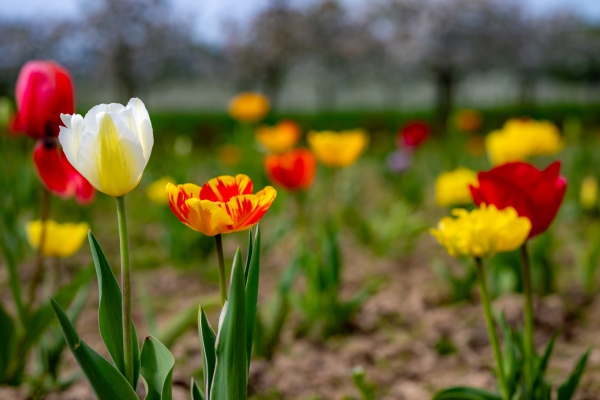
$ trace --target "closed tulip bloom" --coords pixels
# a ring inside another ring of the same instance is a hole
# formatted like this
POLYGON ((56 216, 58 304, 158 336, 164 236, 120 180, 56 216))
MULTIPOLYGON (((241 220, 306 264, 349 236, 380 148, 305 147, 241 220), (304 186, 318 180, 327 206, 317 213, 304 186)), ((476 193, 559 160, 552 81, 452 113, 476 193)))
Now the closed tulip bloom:
POLYGON ((139 182, 149 159, 153 145, 153 131, 148 113, 142 101, 136 98, 130 100, 126 107, 120 104, 102 104, 94 107, 83 117, 77 114, 71 115, 61 115, 64 125, 60 130, 59 139, 68 160, 96 189, 108 195, 118 197, 126 194, 135 188, 139 182))
MULTIPOLYGON (((73 255, 80 249, 88 235, 89 226, 86 222, 78 223, 58 223, 53 220, 46 220, 46 227, 45 240, 42 249, 42 254, 45 256, 63 258, 73 255)), ((28 240, 32 248, 37 250, 39 246, 42 232, 42 220, 37 220, 28 223, 26 227, 28 240)))
POLYGON ((152 203, 156 205, 161 206, 168 204, 168 198, 165 192, 165 188, 173 179, 167 176, 159 179, 153 182, 147 187, 146 194, 148 198, 152 203))
POLYGON ((15 95, 17 108, 17 114, 12 126, 14 130, 21 131, 34 138, 54 137, 58 135, 61 122, 60 117, 61 113, 70 114, 74 112, 74 91, 71 77, 68 71, 57 63, 52 61, 41 61, 37 60, 26 63, 22 68, 17 79, 15 95))
POLYGON ((273 183, 289 190, 301 190, 309 188, 312 184, 316 171, 316 159, 310 151, 302 148, 298 148, 282 154, 270 155, 266 157, 264 162, 267 175, 273 183))
POLYGON ((313 131, 309 132, 307 136, 307 140, 316 158, 323 164, 329 167, 340 168, 346 167, 351 165, 355 162, 366 147, 368 143, 368 136, 363 130, 358 129, 338 132, 330 131, 323 131, 319 132, 313 131))
POLYGON ((236 176, 221 176, 210 180, 201 187, 190 183, 179 185, 167 184, 166 191, 171 209, 176 216, 187 226, 208 236, 212 236, 250 229, 263 217, 275 199, 277 194, 276 190, 269 185, 254 195, 252 181, 248 176, 240 174, 236 176))
POLYGON ((420 147, 421 144, 427 140, 430 135, 431 131, 430 125, 427 122, 419 120, 415 120, 409 122, 402 127, 401 128, 398 133, 397 144, 399 146, 405 146, 409 148, 415 148, 420 147))
POLYGON ((476 205, 485 204, 493 204, 499 209, 510 207, 514 208, 520 216, 526 217, 531 221, 532 227, 528 237, 535 236, 547 230, 557 213, 563 200, 566 190, 567 182, 565 178, 559 175, 560 171, 560 162, 555 162, 542 171, 529 164, 522 162, 512 162, 496 167, 489 171, 478 173, 478 184, 470 186, 471 194, 476 205))
POLYGON ((261 94, 256 92, 242 92, 232 99, 229 105, 229 112, 232 118, 241 122, 248 123, 252 123, 260 121, 266 116, 269 111, 270 105, 268 98, 261 94))
POLYGON ((468 204, 473 203, 469 186, 477 183, 477 173, 474 171, 467 168, 459 168, 452 171, 442 173, 437 178, 435 184, 436 201, 439 206, 450 206, 468 204))
POLYGON ((298 124, 290 120, 282 120, 272 127, 265 125, 261 126, 256 130, 255 135, 256 140, 270 153, 282 153, 292 148, 300 138, 301 132, 298 124))
POLYGON ((526 119, 513 119, 506 122, 502 129, 493 132, 488 135, 485 142, 489 158, 494 165, 499 165, 508 162, 525 160, 530 157, 536 156, 551 155, 556 153, 561 150, 564 146, 559 130, 554 124, 548 121, 538 121, 526 119))
POLYGON ((582 182, 580 189, 580 204, 584 210, 591 210, 595 208, 597 203, 598 186, 598 182, 595 177, 590 175, 585 177, 582 182))
POLYGON ((509 207, 499 211, 493 204, 488 206, 484 204, 470 212, 463 209, 454 209, 451 214, 456 218, 446 217, 439 221, 437 228, 430 231, 445 248, 452 257, 468 257, 491 258, 497 253, 511 251, 520 247, 528 237, 532 225, 526 217, 520 217, 514 209, 509 207))

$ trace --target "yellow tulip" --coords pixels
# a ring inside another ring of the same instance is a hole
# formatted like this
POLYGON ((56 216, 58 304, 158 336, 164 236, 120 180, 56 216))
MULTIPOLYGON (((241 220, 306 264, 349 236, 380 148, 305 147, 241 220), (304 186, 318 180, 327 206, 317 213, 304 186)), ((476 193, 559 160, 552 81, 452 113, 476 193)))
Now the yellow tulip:
POLYGON ((159 179, 152 183, 147 187, 146 194, 148 198, 152 203, 156 205, 161 206, 168 204, 168 198, 165 192, 165 189, 168 183, 173 181, 172 177, 167 176, 159 179))
POLYGON ((269 100, 262 94, 255 92, 242 92, 232 99, 229 105, 229 112, 232 118, 241 122, 248 123, 253 123, 261 120, 266 116, 269 111, 270 105, 269 100))
POLYGON ((288 120, 282 120, 272 127, 265 125, 261 126, 256 130, 255 135, 256 140, 266 148, 271 153, 282 153, 292 148, 300 138, 301 133, 300 128, 294 121, 288 120))
POLYGON ((368 136, 363 130, 358 129, 338 132, 330 131, 322 131, 320 132, 312 131, 308 133, 307 138, 308 143, 312 149, 315 156, 321 163, 329 167, 338 167, 336 168, 346 167, 354 163, 362 152, 366 147, 369 141, 368 136))
POLYGON ((580 203, 583 209, 587 210, 591 210, 595 208, 597 203, 598 183, 597 179, 593 176, 586 176, 583 180, 581 185, 580 192, 580 203))
POLYGON ((558 129, 554 124, 548 121, 539 121, 523 119, 513 119, 506 122, 502 129, 493 132, 488 135, 486 139, 486 148, 490 159, 494 165, 499 165, 507 162, 523 160, 532 156, 550 155, 556 153, 562 149, 564 145, 558 129))
MULTIPOLYGON (((46 256, 63 258, 72 255, 80 249, 89 231, 89 226, 86 222, 78 223, 58 223, 52 220, 47 220, 46 225, 45 240, 42 249, 42 254, 46 256)), ((37 250, 41 240, 42 220, 28 222, 26 228, 28 240, 32 248, 37 250)))
POLYGON ((483 203, 480 208, 470 212, 463 209, 454 209, 451 214, 457 218, 445 217, 438 224, 437 229, 431 229, 431 234, 437 238, 438 242, 444 246, 450 255, 457 257, 467 257, 490 258, 499 252, 511 251, 518 248, 527 240, 531 227, 531 223, 527 217, 519 217, 514 208, 509 207, 499 211, 494 205, 487 206, 483 203))
POLYGON ((435 183, 436 201, 439 206, 451 206, 456 205, 469 204, 473 202, 469 186, 473 184, 477 184, 477 173, 471 169, 461 167, 452 171, 443 173, 438 176, 435 183))

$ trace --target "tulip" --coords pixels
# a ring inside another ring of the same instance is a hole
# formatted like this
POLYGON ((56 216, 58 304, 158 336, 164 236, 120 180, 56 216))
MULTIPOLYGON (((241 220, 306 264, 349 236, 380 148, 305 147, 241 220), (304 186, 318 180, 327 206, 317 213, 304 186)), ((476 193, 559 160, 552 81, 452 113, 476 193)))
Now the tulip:
POLYGON ((414 149, 420 146, 430 135, 431 129, 428 123, 424 121, 416 120, 414 121, 410 121, 399 130, 398 135, 397 142, 398 146, 405 146, 414 149))
POLYGON ((171 209, 176 216, 187 226, 208 236, 212 236, 245 230, 249 229, 258 223, 274 201, 277 193, 270 185, 253 195, 253 183, 247 175, 240 175, 234 176, 221 176, 210 180, 201 187, 190 183, 181 185, 167 184, 166 191, 171 209))
POLYGON ((519 216, 514 208, 510 207, 499 210, 495 206, 482 204, 480 208, 470 212, 463 209, 454 209, 451 214, 457 218, 445 217, 439 222, 437 228, 430 231, 433 236, 445 247, 449 254, 455 257, 465 257, 492 258, 496 253, 511 251, 517 249, 527 240, 531 227, 531 223, 527 218, 519 216))
POLYGON ((316 171, 316 159, 310 151, 302 148, 298 148, 282 154, 270 155, 266 157, 264 162, 267 175, 272 182, 285 188, 292 191, 307 189, 312 185, 316 171))
POLYGON ((262 120, 267 114, 270 107, 269 100, 262 94, 254 92, 243 92, 234 97, 229 104, 229 112, 232 118, 244 123, 253 123, 262 120))
POLYGON ((57 137, 59 130, 61 113, 70 114, 74 112, 74 91, 71 76, 67 70, 53 61, 30 61, 23 66, 17 79, 15 96, 18 113, 12 127, 36 139, 47 137, 57 137))
POLYGON ((513 119, 506 122, 502 129, 493 132, 488 135, 486 139, 486 146, 489 158, 494 165, 499 165, 507 162, 524 160, 529 157, 555 154, 564 147, 558 128, 552 123, 548 121, 538 121, 526 119, 513 119))
POLYGON ((483 119, 481 114, 479 111, 471 109, 466 109, 458 112, 455 117, 454 122, 457 129, 464 132, 470 133, 475 132, 479 130, 483 124, 483 119))
MULTIPOLYGON (((86 222, 78 223, 58 223, 53 220, 48 220, 44 222, 46 226, 45 240, 41 248, 41 253, 45 256, 63 258, 71 256, 79 250, 87 237, 89 226, 86 222)), ((40 241, 42 234, 42 227, 44 223, 40 220, 28 222, 26 229, 28 240, 32 248, 37 250, 40 245, 40 241)))
POLYGON ((514 208, 520 216, 527 217, 531 222, 532 228, 528 237, 533 237, 545 231, 554 219, 563 200, 567 184, 565 177, 559 176, 560 168, 560 162, 554 162, 542 172, 531 165, 523 162, 513 162, 496 167, 489 171, 479 173, 477 186, 471 185, 470 188, 473 199, 476 205, 484 204, 492 204, 501 209, 508 207, 514 208))
POLYGON ((258 128, 255 133, 255 139, 271 153, 282 153, 292 148, 300 138, 301 132, 298 124, 290 120, 282 120, 272 127, 265 125, 258 128))
POLYGON ((580 204, 584 210, 592 210, 596 207, 597 201, 598 186, 598 182, 595 177, 590 175, 585 177, 582 182, 580 190, 580 204))
POLYGON ((75 197, 76 201, 81 204, 90 204, 94 199, 95 195, 95 191, 91 184, 71 165, 64 154, 64 152, 53 143, 54 140, 48 140, 38 141, 34 149, 33 156, 34 165, 37 173, 44 186, 52 193, 64 199, 75 197))
POLYGON ((68 160, 96 189, 106 194, 116 197, 122 196, 134 189, 139 182, 150 156, 153 144, 153 132, 148 113, 142 101, 136 98, 130 100, 126 107, 120 104, 113 103, 108 105, 102 104, 94 107, 82 118, 79 114, 69 115, 60 115, 65 126, 60 127, 59 139, 68 160))
POLYGON ((159 179, 150 184, 146 190, 146 194, 148 198, 152 203, 156 205, 161 206, 168 204, 168 198, 165 193, 165 188, 167 184, 173 180, 171 177, 166 176, 159 179))
POLYGON ((359 129, 339 132, 329 131, 323 131, 319 132, 313 131, 309 132, 307 136, 307 140, 316 158, 323 164, 329 167, 339 168, 346 167, 353 164, 368 144, 368 135, 362 130, 359 129))
POLYGON ((435 183, 436 202, 441 207, 473 203, 469 186, 477 182, 477 173, 474 171, 467 168, 459 168, 452 171, 443 173, 438 176, 435 183))

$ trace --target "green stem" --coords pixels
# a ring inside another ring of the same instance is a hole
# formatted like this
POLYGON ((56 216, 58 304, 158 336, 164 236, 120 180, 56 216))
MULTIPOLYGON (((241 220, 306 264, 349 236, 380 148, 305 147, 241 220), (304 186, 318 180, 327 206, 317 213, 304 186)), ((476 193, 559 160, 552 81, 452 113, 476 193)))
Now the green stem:
POLYGON ((41 224, 42 224, 38 247, 36 254, 35 270, 29 287, 28 298, 28 310, 33 307, 36 297, 37 289, 42 279, 44 271, 43 264, 44 259, 43 248, 46 241, 47 231, 47 220, 49 219, 50 205, 50 193, 48 189, 44 187, 42 194, 41 219, 41 224))
POLYGON ((21 286, 19 280, 15 262, 7 244, 2 240, 0 244, 2 249, 9 276, 9 285, 17 310, 17 311, 22 328, 25 329, 27 322, 27 313, 23 301, 21 290, 21 286))
POLYGON ((489 338, 493 351, 496 367, 496 373, 501 391, 504 399, 507 400, 509 395, 505 378, 503 361, 498 338, 494 321, 490 297, 487 287, 485 270, 481 258, 477 257, 475 259, 479 282, 481 300, 484 312, 489 338))
POLYGON ((220 289, 221 304, 223 307, 227 299, 227 293, 225 272, 223 252, 222 239, 221 234, 217 234, 215 237, 216 246, 218 262, 219 283, 220 289))
POLYGON ((531 279, 531 274, 530 265, 526 243, 524 243, 521 248, 521 257, 522 275, 524 299, 525 303, 524 312, 524 324, 525 330, 524 345, 525 361, 524 359, 525 369, 524 373, 528 387, 531 391, 533 383, 533 365, 534 349, 533 322, 534 318, 531 279))
POLYGON ((132 329, 131 278, 128 234, 124 196, 116 197, 118 219, 121 260, 122 307, 123 346, 124 354, 125 377, 133 387, 134 377, 134 369, 133 350, 132 329))

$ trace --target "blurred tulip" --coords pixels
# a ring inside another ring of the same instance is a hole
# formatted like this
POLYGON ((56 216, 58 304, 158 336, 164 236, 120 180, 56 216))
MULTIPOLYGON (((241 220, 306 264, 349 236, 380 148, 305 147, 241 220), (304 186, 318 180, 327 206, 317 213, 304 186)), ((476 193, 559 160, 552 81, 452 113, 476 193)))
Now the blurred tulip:
POLYGON ((54 137, 58 135, 61 122, 60 117, 61 113, 70 114, 74 112, 74 91, 70 74, 65 68, 52 61, 30 61, 23 66, 17 80, 15 93, 17 109, 17 115, 12 127, 16 130, 21 131, 34 138, 54 137))
POLYGON ((52 193, 61 198, 66 199, 74 196, 77 202, 81 204, 89 204, 95 199, 95 191, 92 185, 70 164, 62 150, 53 142, 57 139, 45 139, 38 141, 34 149, 33 156, 34 165, 39 178, 47 189, 52 193))
POLYGON ((472 109, 465 109, 460 111, 455 115, 454 122, 457 129, 461 131, 470 133, 478 131, 482 127, 483 123, 483 119, 481 114, 479 111, 472 109))
POLYGON ((452 215, 457 218, 445 217, 438 223, 437 229, 431 229, 431 234, 436 237, 439 243, 443 245, 452 257, 467 257, 490 258, 499 252, 505 252, 517 249, 527 240, 531 225, 530 221, 524 217, 520 217, 514 209, 509 207, 499 211, 494 205, 481 204, 480 208, 470 212, 463 209, 452 209, 452 215))
POLYGON ((260 121, 266 116, 269 111, 270 105, 269 100, 262 94, 255 92, 242 92, 234 97, 229 104, 229 112, 232 118, 238 121, 246 123, 252 123, 260 121))
POLYGON ((467 204, 473 203, 469 186, 477 183, 477 173, 471 169, 461 167, 449 172, 441 173, 437 178, 435 183, 436 201, 438 205, 442 207, 467 204))
POLYGON ((471 194, 476 205, 485 204, 492 204, 501 209, 511 207, 515 209, 520 216, 527 217, 531 221, 532 227, 529 237, 535 236, 545 231, 554 219, 563 200, 567 184, 566 178, 559 176, 560 168, 560 162, 555 162, 542 171, 529 164, 522 162, 513 162, 496 167, 489 171, 478 173, 478 186, 470 186, 471 194))
POLYGON ((494 165, 499 165, 507 162, 524 160, 529 157, 555 154, 562 149, 564 145, 558 129, 554 124, 548 121, 538 121, 527 119, 513 119, 506 122, 501 130, 494 131, 487 136, 486 141, 486 146, 489 158, 494 165))
POLYGON ((224 145, 219 148, 217 153, 217 157, 220 162, 224 165, 232 167, 238 165, 242 159, 243 154, 242 150, 239 146, 233 145, 224 145))
POLYGON ((153 132, 149 116, 142 101, 136 98, 130 100, 126 107, 120 104, 113 103, 108 105, 102 104, 94 107, 82 118, 79 114, 69 115, 61 115, 64 125, 60 129, 59 139, 68 160, 96 189, 108 195, 118 197, 126 194, 135 188, 139 182, 149 159, 153 145, 153 132))
MULTIPOLYGON (((78 223, 58 223, 53 220, 47 220, 45 223, 45 241, 42 247, 42 253, 44 256, 64 258, 72 255, 80 249, 88 235, 89 226, 86 222, 78 223)), ((36 220, 28 223, 26 228, 28 240, 32 248, 38 249, 42 232, 42 220, 36 220)))
POLYGON ((148 199, 154 204, 158 206, 162 206, 168 204, 168 198, 165 192, 165 189, 168 183, 174 180, 168 176, 159 179, 148 185, 146 192, 148 199))
POLYGON ((295 122, 291 120, 283 120, 272 126, 263 125, 256 129, 255 136, 256 140, 267 149, 268 152, 273 153, 282 153, 292 148, 300 138, 301 132, 299 125, 295 122))
POLYGON ((166 191, 172 211, 185 225, 208 236, 212 236, 246 230, 258 223, 276 198, 277 192, 270 185, 253 195, 253 183, 248 176, 239 174, 235 177, 231 176, 221 176, 210 180, 201 187, 191 184, 174 185, 170 183, 166 186, 166 191))
POLYGON ((595 177, 590 175, 585 177, 582 182, 580 190, 580 204, 584 210, 593 210, 596 206, 597 202, 598 186, 598 182, 595 177))
POLYGON ((307 138, 308 143, 317 159, 323 164, 329 167, 339 168, 346 167, 354 163, 368 144, 368 136, 363 130, 358 129, 338 132, 330 131, 322 131, 320 132, 312 131, 308 133, 307 138))
POLYGON ((430 136, 431 130, 430 126, 427 122, 419 120, 415 120, 407 123, 399 130, 398 135, 397 142, 398 146, 405 146, 409 148, 416 148, 420 146, 430 136))
POLYGON ((266 156, 264 162, 267 175, 272 182, 289 190, 301 190, 309 188, 312 184, 316 171, 316 159, 310 151, 302 148, 298 148, 282 154, 270 155, 266 156))
POLYGON ((412 163, 413 155, 408 151, 402 148, 399 148, 387 156, 386 161, 388 168, 391 172, 398 173, 402 172, 408 169, 412 163))

